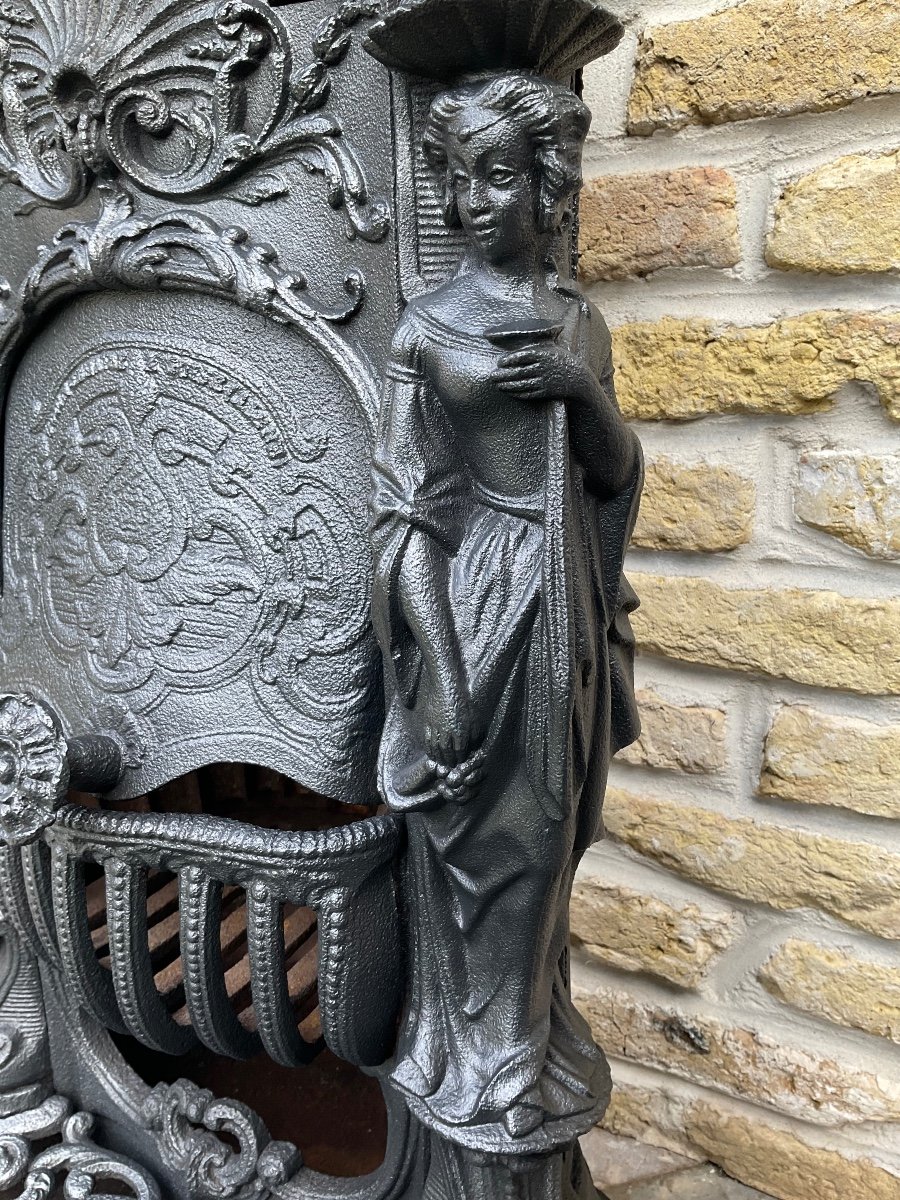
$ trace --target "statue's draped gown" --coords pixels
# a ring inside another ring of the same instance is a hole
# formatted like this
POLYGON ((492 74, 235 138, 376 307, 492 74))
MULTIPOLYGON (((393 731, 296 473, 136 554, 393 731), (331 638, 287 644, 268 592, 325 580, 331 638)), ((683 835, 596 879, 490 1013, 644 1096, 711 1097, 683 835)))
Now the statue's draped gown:
MULTIPOLYGON (((418 1119, 457 1143, 480 1151, 538 1153, 569 1142, 607 1102, 608 1069, 569 997, 567 970, 568 903, 574 870, 584 850, 600 836, 602 803, 610 756, 637 736, 630 614, 637 602, 622 573, 641 485, 640 453, 635 441, 633 474, 621 494, 599 498, 585 489, 583 470, 569 449, 566 410, 561 403, 546 404, 546 483, 530 495, 500 495, 474 476, 465 448, 487 406, 500 406, 504 420, 515 421, 521 400, 497 389, 490 377, 501 353, 481 337, 451 329, 434 315, 427 299, 409 306, 395 337, 375 460, 373 519, 376 578, 373 615, 385 656, 389 709, 380 762, 381 791, 392 810, 408 814, 407 887, 411 993, 391 1077, 418 1119), (410 796, 404 781, 425 769, 422 704, 431 680, 404 614, 400 569, 410 546, 418 538, 435 539, 446 558, 450 607, 474 703, 485 731, 486 775, 465 805, 429 793, 410 796)), ((610 335, 601 317, 583 299, 568 291, 569 318, 563 338, 575 353, 585 356, 614 404, 610 335)))

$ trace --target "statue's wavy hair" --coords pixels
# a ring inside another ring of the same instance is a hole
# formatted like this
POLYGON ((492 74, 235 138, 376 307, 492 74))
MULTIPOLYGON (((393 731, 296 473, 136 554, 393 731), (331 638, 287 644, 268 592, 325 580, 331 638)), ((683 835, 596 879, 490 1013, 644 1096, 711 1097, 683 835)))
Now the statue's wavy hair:
POLYGON ((542 232, 558 232, 562 205, 570 200, 582 187, 581 156, 591 119, 590 110, 568 87, 540 76, 518 72, 509 72, 489 79, 468 82, 438 95, 431 107, 423 140, 424 155, 438 177, 445 223, 452 228, 460 226, 460 217, 452 177, 448 167, 447 140, 453 136, 452 124, 461 112, 474 105, 502 116, 507 114, 521 118, 530 137, 541 174, 541 183, 536 216, 542 232))

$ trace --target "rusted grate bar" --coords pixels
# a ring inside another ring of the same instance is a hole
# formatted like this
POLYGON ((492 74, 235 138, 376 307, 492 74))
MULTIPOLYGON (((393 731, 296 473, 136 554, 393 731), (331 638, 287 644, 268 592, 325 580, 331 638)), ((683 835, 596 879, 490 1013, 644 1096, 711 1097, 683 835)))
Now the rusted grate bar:
MULTIPOLYGON (((179 963, 184 1002, 174 1013, 174 1021, 181 1026, 192 1025, 198 1037, 213 1052, 239 1059, 253 1056, 260 1048, 259 1039, 243 1028, 237 1017, 228 991, 225 962, 241 952, 246 943, 246 925, 241 892, 236 888, 225 888, 197 867, 183 869, 180 879, 181 955, 179 963)), ((174 969, 171 977, 159 982, 164 988, 175 982, 174 969)))
MULTIPOLYGON (((254 1056, 262 1047, 253 993, 253 981, 247 935, 247 901, 243 888, 221 884, 199 868, 187 867, 177 876, 155 870, 144 874, 145 938, 142 942, 141 921, 130 912, 121 919, 132 931, 119 936, 132 962, 142 960, 139 984, 133 975, 119 974, 127 1026, 144 1044, 171 1053, 181 1053, 182 1039, 173 1035, 172 1025, 194 1035, 213 1052, 241 1060, 254 1056), (135 1008, 138 995, 143 996, 143 1016, 135 1008), (154 988, 147 999, 151 972, 154 988)), ((280 1054, 308 1062, 321 1046, 321 1026, 317 1011, 317 920, 313 909, 285 904, 280 926, 283 943, 283 987, 275 988, 270 979, 261 986, 271 989, 284 1021, 280 1054)), ((140 895, 140 871, 118 863, 84 889, 87 920, 98 965, 107 972, 113 968, 106 902, 110 875, 118 882, 118 905, 131 904, 130 894, 140 895)))
POLYGON ((118 1007, 129 1032, 146 1046, 170 1054, 183 1054, 196 1043, 193 1031, 174 1023, 158 990, 153 959, 153 941, 159 956, 178 954, 178 919, 175 913, 174 935, 170 930, 173 916, 163 917, 154 924, 152 935, 148 927, 147 869, 122 859, 110 858, 105 863, 108 935, 111 967, 118 1007))

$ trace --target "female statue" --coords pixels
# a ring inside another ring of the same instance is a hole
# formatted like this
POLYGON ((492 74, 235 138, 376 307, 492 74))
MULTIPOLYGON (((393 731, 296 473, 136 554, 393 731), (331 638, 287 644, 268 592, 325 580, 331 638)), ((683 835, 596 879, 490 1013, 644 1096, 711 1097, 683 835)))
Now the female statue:
POLYGON ((458 1147, 493 1156, 546 1156, 569 1145, 601 1116, 609 1095, 608 1066, 570 1000, 567 974, 568 904, 577 861, 601 833, 601 807, 610 755, 636 737, 629 614, 637 603, 621 573, 643 479, 640 449, 617 409, 607 325, 553 262, 581 180, 580 162, 589 112, 569 87, 530 71, 506 71, 461 82, 435 99, 425 132, 425 152, 438 181, 448 226, 462 226, 468 247, 458 272, 439 289, 410 303, 398 326, 390 362, 374 467, 375 623, 385 660, 389 705, 380 761, 380 787, 392 810, 406 815, 410 990, 390 1079, 417 1120, 458 1147))

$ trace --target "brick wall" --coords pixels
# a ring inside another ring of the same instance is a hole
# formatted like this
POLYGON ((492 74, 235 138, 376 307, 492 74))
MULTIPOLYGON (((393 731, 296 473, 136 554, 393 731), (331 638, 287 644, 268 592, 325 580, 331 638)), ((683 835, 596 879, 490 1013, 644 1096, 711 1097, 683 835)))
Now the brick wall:
POLYGON ((612 1059, 618 1087, 607 1126, 718 1163, 737 1178, 784 1200, 898 1200, 900 1193, 900 55, 900 4, 881 0, 635 0, 625 45, 590 72, 585 86, 595 114, 583 208, 583 281, 614 328, 621 400, 648 452, 648 489, 629 569, 644 602, 637 621, 644 736, 616 762, 606 811, 610 839, 587 856, 573 904, 576 995, 612 1059))

